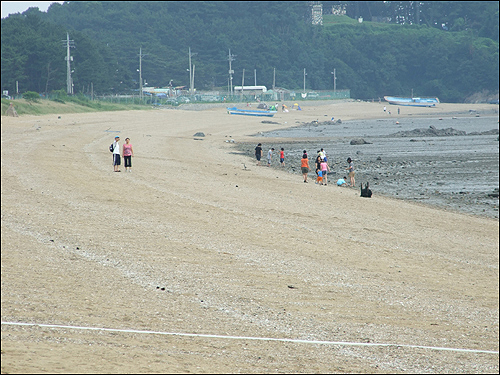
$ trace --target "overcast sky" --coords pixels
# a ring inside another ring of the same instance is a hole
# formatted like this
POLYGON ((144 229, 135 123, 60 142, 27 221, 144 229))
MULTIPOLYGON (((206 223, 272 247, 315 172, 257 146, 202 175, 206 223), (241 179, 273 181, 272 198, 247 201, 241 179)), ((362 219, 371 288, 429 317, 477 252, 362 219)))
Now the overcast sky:
MULTIPOLYGON (((55 2, 51 1, 1 1, 1 18, 5 18, 10 14, 21 13, 31 7, 38 7, 40 11, 46 12, 50 5, 55 2)), ((58 3, 63 3, 63 0, 58 3)))

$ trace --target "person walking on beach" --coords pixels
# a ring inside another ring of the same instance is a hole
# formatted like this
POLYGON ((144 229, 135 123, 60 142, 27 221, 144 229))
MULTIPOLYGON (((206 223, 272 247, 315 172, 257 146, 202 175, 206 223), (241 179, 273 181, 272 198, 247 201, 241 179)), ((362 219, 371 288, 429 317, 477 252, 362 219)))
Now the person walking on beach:
POLYGON ((120 144, 119 146, 120 137, 115 135, 115 139, 113 143, 113 162, 114 172, 121 172, 120 169, 121 162, 120 151, 120 144))
POLYGON ((130 138, 126 138, 125 141, 126 142, 123 146, 123 149, 122 154, 123 154, 125 170, 129 172, 131 172, 131 167, 132 167, 131 163, 131 159, 134 155, 132 144, 130 144, 130 138))
POLYGON ((285 167, 284 156, 284 148, 281 148, 280 153, 280 163, 282 167, 285 167))
POLYGON ((323 180, 323 185, 327 185, 327 176, 329 171, 330 173, 330 169, 326 160, 326 158, 322 160, 320 164, 323 180))
POLYGON ((322 170, 321 169, 321 165, 320 167, 321 161, 321 155, 320 157, 319 152, 318 150, 318 154, 315 161, 316 167, 315 171, 318 176, 318 171, 322 170))
POLYGON ((258 143, 257 147, 255 149, 255 154, 257 161, 257 165, 260 165, 260 161, 262 156, 262 144, 260 143, 258 143))
POLYGON ((307 183, 307 177, 309 170, 309 165, 307 153, 304 152, 304 153, 301 160, 301 171, 303 175, 304 181, 304 183, 307 183))
POLYGON ((321 158, 321 159, 325 159, 326 158, 326 154, 323 148, 322 147, 318 153, 321 158))
POLYGON ((348 168, 345 169, 349 171, 348 177, 349 175, 350 181, 350 185, 351 187, 355 187, 355 175, 353 162, 351 158, 350 157, 346 159, 349 164, 348 168))
POLYGON ((269 167, 271 166, 272 156, 274 149, 275 148, 271 148, 268 152, 267 157, 267 166, 269 167))

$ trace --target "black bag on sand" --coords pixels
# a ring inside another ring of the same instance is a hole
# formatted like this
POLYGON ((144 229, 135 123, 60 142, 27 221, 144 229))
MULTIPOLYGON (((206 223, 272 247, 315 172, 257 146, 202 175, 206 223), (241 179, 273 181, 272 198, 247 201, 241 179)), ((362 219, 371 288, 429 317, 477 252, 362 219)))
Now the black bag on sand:
POLYGON ((361 182, 361 197, 371 198, 372 194, 372 192, 369 188, 369 184, 367 181, 365 188, 363 188, 363 184, 361 182))

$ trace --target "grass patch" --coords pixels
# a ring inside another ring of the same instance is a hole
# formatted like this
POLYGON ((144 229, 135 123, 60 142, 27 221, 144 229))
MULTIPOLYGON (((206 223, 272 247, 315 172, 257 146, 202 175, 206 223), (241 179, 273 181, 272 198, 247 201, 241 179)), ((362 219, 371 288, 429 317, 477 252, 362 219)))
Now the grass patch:
POLYGON ((141 110, 151 109, 150 105, 110 103, 97 101, 83 100, 76 98, 71 98, 71 101, 66 101, 62 99, 51 100, 41 99, 37 102, 29 102, 23 99, 10 100, 6 99, 1 99, 1 115, 5 116, 10 103, 13 103, 14 107, 19 115, 37 115, 92 112, 105 111, 141 110))
POLYGON ((349 17, 344 15, 323 15, 323 25, 328 25, 345 24, 349 24, 354 25, 359 24, 358 20, 349 17))

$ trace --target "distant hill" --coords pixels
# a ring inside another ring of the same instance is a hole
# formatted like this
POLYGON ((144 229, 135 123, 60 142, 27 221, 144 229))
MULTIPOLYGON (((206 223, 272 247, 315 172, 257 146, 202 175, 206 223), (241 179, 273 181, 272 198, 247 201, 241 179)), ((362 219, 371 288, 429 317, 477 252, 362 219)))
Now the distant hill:
POLYGON ((351 97, 365 99, 394 95, 410 96, 411 90, 418 96, 438 96, 442 101, 460 102, 478 92, 498 92, 499 81, 498 44, 498 2, 425 2, 418 11, 421 16, 417 22, 409 17, 414 10, 394 8, 394 1, 381 6, 380 2, 346 2, 346 16, 326 15, 337 2, 323 2, 324 25, 312 25, 309 2, 84 2, 54 3, 45 14, 33 8, 20 15, 13 15, 1 20, 2 44, 1 79, 2 89, 13 93, 17 81, 21 91, 48 92, 66 87, 66 49, 62 46, 68 32, 76 47, 71 49, 74 87, 75 93, 88 93, 92 86, 95 93, 128 93, 139 89, 139 50, 142 49, 142 76, 150 86, 189 86, 189 47, 192 52, 192 63, 195 67, 195 86, 199 91, 228 87, 229 49, 232 55, 233 85, 241 85, 245 68, 245 82, 272 87, 275 73, 275 86, 298 90, 303 88, 305 68, 307 90, 331 90, 333 86, 333 68, 336 72, 338 89, 351 89, 351 97), (393 20, 389 23, 371 22, 372 18, 393 20), (362 24, 358 22, 357 15, 364 16, 362 24))

